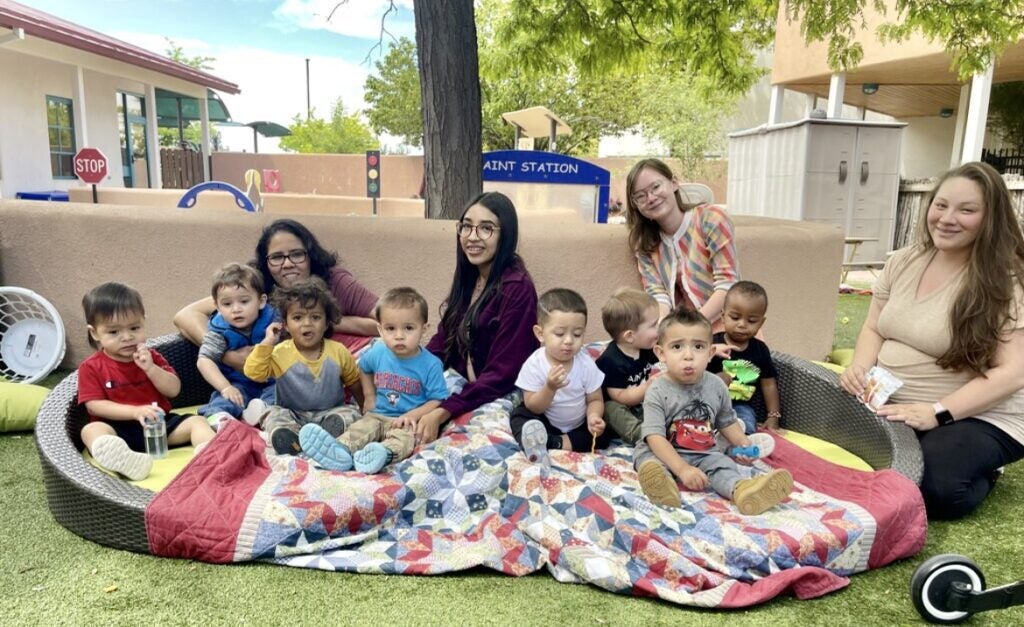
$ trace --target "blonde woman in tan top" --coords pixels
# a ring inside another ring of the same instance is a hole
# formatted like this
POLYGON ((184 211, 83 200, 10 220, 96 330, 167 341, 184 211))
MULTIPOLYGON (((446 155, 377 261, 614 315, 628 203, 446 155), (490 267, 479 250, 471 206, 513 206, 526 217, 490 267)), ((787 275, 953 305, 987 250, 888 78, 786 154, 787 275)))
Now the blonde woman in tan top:
POLYGON ((852 363, 839 382, 852 395, 864 391, 866 370, 877 364, 892 372, 904 384, 877 413, 917 430, 925 463, 921 489, 930 518, 959 518, 972 512, 991 491, 1000 468, 1024 457, 1024 239, 1003 178, 987 163, 967 163, 944 174, 928 198, 917 244, 893 253, 876 284, 868 316, 858 338, 852 363))

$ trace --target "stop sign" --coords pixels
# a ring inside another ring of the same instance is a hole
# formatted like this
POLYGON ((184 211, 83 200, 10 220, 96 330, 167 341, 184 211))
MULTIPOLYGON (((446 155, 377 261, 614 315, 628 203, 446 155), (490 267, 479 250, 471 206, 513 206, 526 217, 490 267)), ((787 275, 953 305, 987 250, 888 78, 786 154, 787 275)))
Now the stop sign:
POLYGON ((80 149, 73 159, 73 166, 75 175, 86 184, 98 184, 106 177, 108 172, 107 165, 107 159, 99 149, 89 147, 80 149))

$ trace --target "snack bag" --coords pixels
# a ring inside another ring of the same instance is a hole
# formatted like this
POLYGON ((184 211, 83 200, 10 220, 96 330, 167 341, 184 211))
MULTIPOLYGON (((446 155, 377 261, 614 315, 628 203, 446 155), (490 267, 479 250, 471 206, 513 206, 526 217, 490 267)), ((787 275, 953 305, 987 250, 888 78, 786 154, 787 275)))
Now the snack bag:
POLYGON ((890 372, 880 366, 874 366, 867 372, 867 379, 864 392, 857 398, 869 408, 876 411, 882 407, 893 393, 904 384, 890 372))

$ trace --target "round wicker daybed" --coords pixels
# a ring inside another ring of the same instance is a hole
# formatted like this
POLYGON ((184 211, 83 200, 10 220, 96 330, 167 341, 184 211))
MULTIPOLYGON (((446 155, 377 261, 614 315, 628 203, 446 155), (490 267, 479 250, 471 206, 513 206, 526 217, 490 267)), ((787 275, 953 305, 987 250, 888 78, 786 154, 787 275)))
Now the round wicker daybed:
MULTIPOLYGON (((144 553, 150 552, 143 513, 155 494, 104 473, 84 460, 79 432, 88 419, 84 409, 77 404, 77 375, 73 374, 61 382, 47 398, 38 415, 35 433, 49 505, 56 520, 72 532, 102 545, 144 553)), ((837 374, 802 359, 780 353, 773 353, 782 401, 783 427, 833 443, 858 456, 875 469, 893 468, 919 484, 923 468, 920 449, 914 432, 906 426, 881 419, 839 388, 837 374)), ((176 407, 206 403, 212 390, 195 369, 198 349, 178 334, 151 339, 147 344, 159 351, 176 370, 182 382, 182 394, 174 400, 176 407)))

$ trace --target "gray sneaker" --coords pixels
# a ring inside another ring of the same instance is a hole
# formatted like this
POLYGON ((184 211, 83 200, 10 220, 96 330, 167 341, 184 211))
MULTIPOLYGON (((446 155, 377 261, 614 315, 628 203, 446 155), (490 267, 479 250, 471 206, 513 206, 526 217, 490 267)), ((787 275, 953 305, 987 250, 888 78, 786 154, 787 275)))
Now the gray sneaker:
POLYGON ((529 420, 523 427, 521 435, 521 443, 523 451, 529 461, 540 464, 545 468, 550 468, 550 460, 547 449, 548 434, 544 425, 538 420, 529 420))

